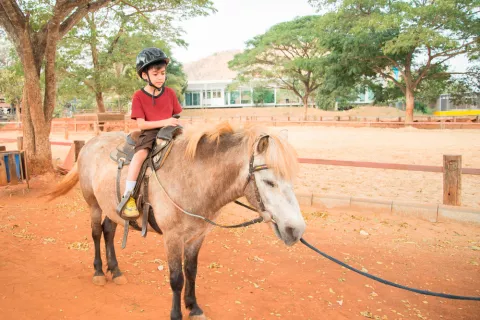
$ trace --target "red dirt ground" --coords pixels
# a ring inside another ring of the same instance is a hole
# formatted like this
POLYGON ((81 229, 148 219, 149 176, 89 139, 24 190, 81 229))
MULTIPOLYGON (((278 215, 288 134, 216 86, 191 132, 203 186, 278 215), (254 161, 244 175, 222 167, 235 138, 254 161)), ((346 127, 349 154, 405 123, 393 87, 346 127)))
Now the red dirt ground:
MULTIPOLYGON (((32 190, 26 192, 21 186, 0 188, 0 314, 3 319, 169 319, 171 297, 165 253, 161 236, 150 233, 145 240, 137 232, 131 232, 126 250, 120 248, 121 228, 116 237, 118 262, 130 283, 120 287, 109 281, 105 287, 93 286, 93 250, 88 210, 78 187, 64 197, 47 204, 38 195, 52 184, 53 179, 44 178, 31 181, 32 190)), ((380 284, 345 269, 321 257, 300 244, 288 248, 280 242, 265 224, 239 230, 215 230, 208 236, 200 254, 197 281, 197 298, 208 319, 479 319, 480 303, 442 299, 415 294, 380 284)), ((461 295, 480 296, 480 234, 477 226, 454 223, 434 223, 381 213, 332 211, 304 208, 303 212, 308 224, 305 239, 326 252, 356 267, 398 283, 423 289, 461 295), (367 231, 368 235, 360 235, 361 230, 367 231)), ((243 221, 254 216, 245 209, 231 205, 225 208, 220 222, 243 221)))

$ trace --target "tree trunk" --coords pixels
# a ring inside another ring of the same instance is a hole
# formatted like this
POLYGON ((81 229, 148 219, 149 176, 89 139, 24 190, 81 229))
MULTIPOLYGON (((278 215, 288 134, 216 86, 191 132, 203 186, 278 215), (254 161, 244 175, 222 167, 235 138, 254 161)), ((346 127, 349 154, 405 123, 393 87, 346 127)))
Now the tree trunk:
POLYGON ((105 112, 105 108, 103 98, 103 93, 101 92, 97 92, 95 93, 96 97, 96 101, 98 110, 99 113, 103 113, 105 112))
POLYGON ((304 108, 304 118, 305 122, 307 120, 308 106, 308 97, 307 95, 303 97, 302 100, 304 108))
MULTIPOLYGON (((22 109, 23 113, 22 117, 24 141, 24 148, 27 154, 29 171, 32 175, 41 174, 53 171, 51 148, 49 138, 51 127, 51 120, 55 98, 52 94, 55 95, 55 74, 50 71, 51 67, 46 62, 46 68, 45 79, 54 82, 46 85, 44 101, 42 101, 42 97, 40 81, 40 72, 43 59, 38 56, 44 54, 28 36, 24 36, 22 40, 23 48, 23 52, 22 61, 24 73, 24 79, 23 102, 22 109)), ((50 59, 55 58, 55 51, 50 59)))
POLYGON ((91 33, 90 36, 90 47, 92 55, 92 60, 94 68, 93 69, 93 74, 95 93, 97 105, 97 112, 101 113, 105 113, 105 108, 103 99, 102 86, 100 82, 101 81, 100 77, 100 73, 102 72, 100 63, 99 59, 99 55, 97 47, 98 42, 97 35, 97 29, 95 23, 95 17, 93 13, 91 15, 87 15, 86 18, 89 24, 91 33))
POLYGON ((411 123, 413 122, 414 102, 414 93, 412 89, 408 86, 406 88, 406 114, 405 123, 411 123))
POLYGON ((33 117, 31 112, 35 105, 43 106, 41 99, 39 83, 39 78, 36 83, 28 81, 27 73, 35 72, 35 70, 29 70, 32 68, 24 67, 26 81, 25 82, 23 99, 24 103, 22 108, 23 114, 22 119, 23 125, 24 147, 27 153, 29 171, 32 175, 41 174, 53 171, 51 147, 49 139, 51 122, 49 120, 46 124, 43 113, 38 116, 33 117))

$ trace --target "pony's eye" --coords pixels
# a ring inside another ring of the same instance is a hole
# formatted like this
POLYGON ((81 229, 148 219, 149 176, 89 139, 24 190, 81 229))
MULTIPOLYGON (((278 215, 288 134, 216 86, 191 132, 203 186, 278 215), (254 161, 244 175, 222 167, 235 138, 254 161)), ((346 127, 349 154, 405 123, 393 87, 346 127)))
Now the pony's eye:
POLYGON ((276 187, 276 184, 273 182, 269 180, 263 180, 267 185, 273 188, 274 187, 276 187))

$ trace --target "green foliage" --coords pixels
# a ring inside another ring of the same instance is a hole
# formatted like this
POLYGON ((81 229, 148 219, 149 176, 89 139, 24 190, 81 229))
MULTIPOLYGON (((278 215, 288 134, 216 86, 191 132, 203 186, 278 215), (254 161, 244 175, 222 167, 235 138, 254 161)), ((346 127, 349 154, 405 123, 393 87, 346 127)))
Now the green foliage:
MULTIPOLYGON (((149 13, 141 14, 128 13, 128 7, 122 4, 118 10, 105 9, 89 15, 73 29, 62 41, 57 64, 61 79, 59 87, 59 100, 70 101, 75 97, 83 101, 91 101, 91 97, 99 93, 103 94, 106 106, 113 105, 115 110, 126 109, 129 104, 133 92, 145 84, 138 77, 135 70, 135 62, 136 56, 140 50, 146 47, 159 47, 169 54, 170 50, 169 42, 179 45, 186 45, 179 37, 180 31, 172 25, 172 17, 163 15, 149 13), (155 34, 163 34, 161 41, 155 34), (154 18, 155 24, 151 23, 154 18)), ((180 101, 183 101, 183 93, 186 88, 186 77, 179 63, 173 59, 168 68, 168 77, 166 85, 174 89, 180 101)), ((180 1, 179 7, 186 6, 186 2, 180 1)))
POLYGON ((236 55, 229 65, 231 69, 239 71, 238 79, 242 82, 248 82, 254 80, 262 80, 293 92, 302 99, 307 98, 319 87, 323 80, 322 73, 322 60, 327 52, 320 44, 319 38, 321 35, 317 33, 315 27, 321 16, 305 16, 291 21, 278 24, 272 27, 264 34, 255 37, 247 42, 247 47, 244 52, 236 55))
POLYGON ((325 110, 334 110, 336 104, 338 109, 339 110, 348 110, 352 105, 352 101, 356 100, 359 91, 354 88, 348 87, 339 87, 338 89, 328 92, 325 90, 319 90, 320 93, 316 95, 316 104, 320 109, 325 110))
MULTIPOLYGON (((182 46, 187 45, 181 38, 182 30, 176 26, 176 21, 198 16, 205 16, 216 11, 211 0, 167 0, 163 1, 145 0, 132 0, 130 1, 106 1, 104 5, 91 8, 85 18, 76 23, 67 35, 61 35, 56 55, 57 97, 57 109, 74 99, 91 102, 96 93, 104 93, 107 105, 110 98, 119 101, 131 100, 132 92, 144 84, 137 77, 135 71, 135 57, 144 46, 157 46, 168 50, 171 44, 182 46)), ((63 2, 51 0, 41 1, 28 0, 16 2, 24 17, 28 11, 28 21, 32 39, 46 37, 47 26, 51 25, 53 19, 62 22, 69 21, 73 15, 84 9, 84 4, 75 1, 63 2)), ((5 65, 3 40, 6 30, 19 29, 8 35, 13 39, 17 39, 16 32, 23 32, 22 25, 9 20, 7 16, 0 16, 0 28, 6 26, 4 30, 0 29, 0 69, 5 65)), ((174 70, 167 84, 174 88, 180 98, 185 86, 185 76, 174 70)), ((40 56, 42 63, 46 60, 46 56, 40 56)), ((38 87, 46 88, 41 82, 38 87)), ((41 78, 44 82, 43 68, 41 78)))
POLYGON ((262 105, 266 103, 273 103, 275 102, 274 98, 274 89, 262 86, 258 86, 253 88, 253 103, 256 105, 262 105))
POLYGON ((2 55, 2 60, 0 63, 0 93, 4 95, 6 102, 14 105, 18 105, 22 98, 24 82, 23 76, 23 72, 21 64, 19 60, 13 51, 10 43, 6 41, 2 41, 1 46, 0 55, 2 55))
MULTIPOLYGON (((336 81, 343 82, 345 75, 355 77, 360 74, 367 78, 373 79, 378 75, 393 83, 405 94, 407 90, 415 93, 422 89, 422 82, 432 79, 447 79, 449 72, 444 67, 451 58, 465 53, 472 59, 479 55, 480 20, 478 18, 478 0, 396 1, 347 0, 343 1, 323 0, 310 0, 310 3, 320 9, 327 8, 331 10, 320 22, 319 29, 323 32, 322 45, 328 48, 331 54, 338 62, 336 66, 340 79, 331 82, 334 87, 336 81), (391 72, 394 68, 398 69, 402 80, 396 79, 391 72)), ((424 85, 423 90, 430 92, 421 99, 430 100, 435 87, 439 90, 439 84, 424 85)))

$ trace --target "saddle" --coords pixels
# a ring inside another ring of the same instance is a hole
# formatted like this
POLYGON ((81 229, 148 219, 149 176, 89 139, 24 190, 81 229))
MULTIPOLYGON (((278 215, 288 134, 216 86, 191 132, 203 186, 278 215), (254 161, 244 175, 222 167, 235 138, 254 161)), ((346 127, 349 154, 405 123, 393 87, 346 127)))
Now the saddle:
MULTIPOLYGON (((154 172, 161 168, 171 149, 175 138, 183 132, 181 126, 170 126, 163 127, 158 131, 153 148, 149 153, 140 170, 135 188, 131 196, 135 198, 139 212, 142 214, 142 227, 139 226, 135 217, 131 220, 121 216, 122 219, 126 220, 124 226, 124 235, 121 248, 125 248, 127 239, 129 226, 131 226, 135 229, 142 232, 142 236, 146 237, 148 223, 157 233, 162 234, 162 233, 154 217, 153 210, 148 199, 148 176, 146 176, 146 172, 149 167, 154 172)), ((135 153, 134 149, 140 135, 140 131, 135 131, 128 135, 124 142, 120 143, 110 154, 110 158, 118 164, 116 184, 116 189, 117 199, 119 203, 122 201, 120 186, 121 173, 124 166, 129 165, 135 153)))

